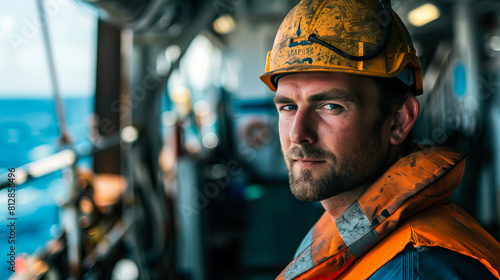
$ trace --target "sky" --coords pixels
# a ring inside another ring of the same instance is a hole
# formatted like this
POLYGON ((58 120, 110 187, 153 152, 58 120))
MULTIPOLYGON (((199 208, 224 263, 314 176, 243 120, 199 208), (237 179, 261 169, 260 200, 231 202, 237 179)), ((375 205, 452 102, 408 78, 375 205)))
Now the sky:
MULTIPOLYGON (((39 19, 40 13, 37 9, 37 0, 0 0, 0 60, 0 98, 27 97, 51 97, 53 93, 53 88, 50 82, 49 70, 47 57, 43 42, 42 28, 39 19)), ((89 96, 93 94, 95 83, 95 61, 97 29, 97 11, 80 0, 45 0, 45 7, 58 80, 60 92, 63 97, 79 96, 89 96)))

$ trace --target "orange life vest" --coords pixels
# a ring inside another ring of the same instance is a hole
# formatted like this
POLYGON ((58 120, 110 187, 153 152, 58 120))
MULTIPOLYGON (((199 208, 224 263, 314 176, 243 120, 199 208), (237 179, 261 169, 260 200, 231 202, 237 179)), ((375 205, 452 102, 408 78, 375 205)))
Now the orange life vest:
POLYGON ((300 255, 291 262, 276 279, 280 280, 303 279, 313 280, 334 279, 366 279, 400 252, 410 243, 414 246, 439 246, 479 260, 494 276, 500 279, 500 244, 459 207, 449 202, 449 197, 461 181, 465 164, 463 156, 446 149, 431 148, 418 151, 402 158, 392 166, 356 201, 350 206, 333 222, 326 212, 312 229, 312 241, 300 255))

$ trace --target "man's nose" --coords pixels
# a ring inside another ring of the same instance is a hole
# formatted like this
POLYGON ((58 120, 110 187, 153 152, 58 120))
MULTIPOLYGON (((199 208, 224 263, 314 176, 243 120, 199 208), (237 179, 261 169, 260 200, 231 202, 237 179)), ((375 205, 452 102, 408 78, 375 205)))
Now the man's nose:
POLYGON ((316 124, 315 126, 313 118, 313 114, 307 110, 301 110, 299 109, 296 114, 294 118, 293 124, 289 134, 291 141, 296 144, 303 144, 307 143, 311 144, 317 141, 317 135, 315 130, 316 124))

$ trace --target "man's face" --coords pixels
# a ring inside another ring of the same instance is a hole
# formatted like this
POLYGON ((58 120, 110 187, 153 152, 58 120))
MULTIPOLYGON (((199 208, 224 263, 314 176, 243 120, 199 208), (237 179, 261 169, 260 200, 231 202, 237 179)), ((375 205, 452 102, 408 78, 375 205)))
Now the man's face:
POLYGON ((281 77, 274 101, 279 113, 279 129, 281 146, 289 174, 291 191, 298 199, 308 201, 320 201, 339 194, 365 187, 380 175, 386 166, 388 159, 390 122, 380 117, 377 90, 372 78, 348 74, 311 72, 293 74, 281 77))

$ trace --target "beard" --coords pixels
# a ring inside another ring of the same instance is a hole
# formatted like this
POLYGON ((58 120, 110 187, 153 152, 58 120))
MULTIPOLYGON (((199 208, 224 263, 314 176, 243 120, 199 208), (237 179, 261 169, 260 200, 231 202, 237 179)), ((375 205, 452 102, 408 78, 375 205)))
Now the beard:
POLYGON ((367 143, 360 143, 358 147, 347 154, 339 161, 332 152, 320 149, 310 144, 302 145, 294 145, 285 153, 285 160, 289 175, 290 187, 293 194, 297 199, 304 201, 321 201, 334 196, 348 192, 353 192, 364 188, 378 177, 385 166, 388 157, 388 153, 384 154, 382 150, 381 135, 381 126, 376 122, 367 143), (308 158, 325 161, 328 165, 328 170, 318 175, 313 174, 313 169, 305 168, 294 172, 293 164, 295 158, 308 158))

